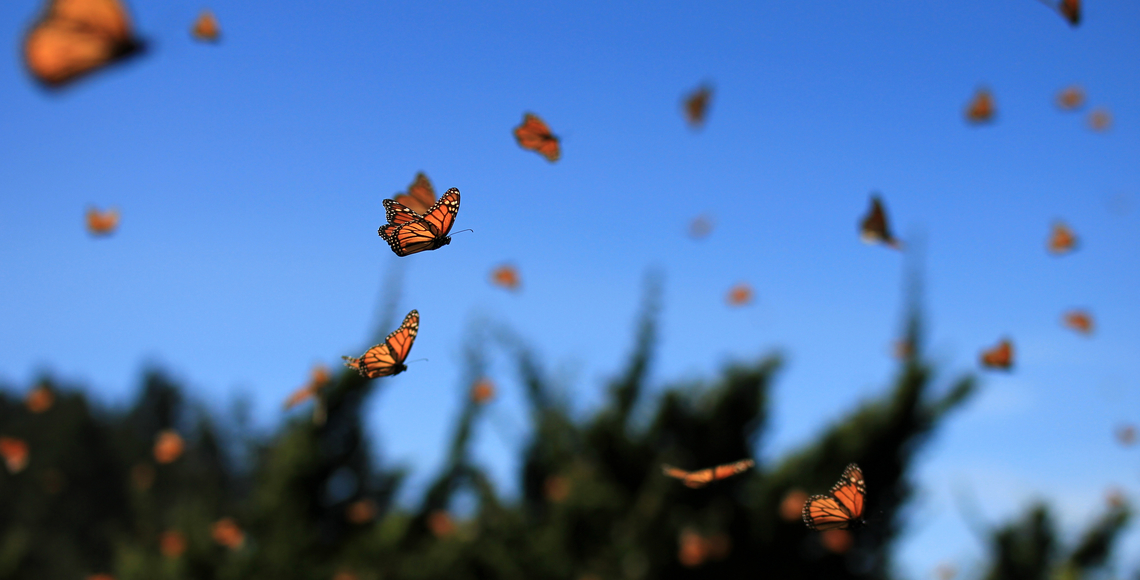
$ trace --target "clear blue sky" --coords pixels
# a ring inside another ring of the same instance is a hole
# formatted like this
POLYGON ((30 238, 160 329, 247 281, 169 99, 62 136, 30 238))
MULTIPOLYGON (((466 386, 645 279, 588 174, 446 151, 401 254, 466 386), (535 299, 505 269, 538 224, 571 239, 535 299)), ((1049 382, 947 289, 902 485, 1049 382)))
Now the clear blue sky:
MULTIPOLYGON (((859 243, 855 227, 873 189, 881 192, 897 234, 923 246, 932 355, 946 381, 976 369, 977 352, 1007 334, 1017 343, 1017 368, 1010 374, 982 373, 982 393, 941 432, 922 456, 914 523, 900 554, 901 570, 922 579, 942 560, 966 569, 984 556, 960 515, 958 496, 972 496, 987 519, 998 523, 1038 496, 1058 505, 1071 531, 1100 510, 1110 484, 1140 500, 1139 449, 1117 446, 1110 433, 1119 422, 1140 420, 1140 74, 1140 5, 1126 0, 1090 0, 1077 30, 1036 0, 944 2, 504 3, 296 3, 220 0, 210 3, 223 29, 218 47, 191 42, 187 30, 203 5, 179 0, 132 3, 136 29, 152 43, 149 54, 49 95, 33 84, 19 62, 23 33, 40 9, 38 0, 0 3, 1 87, 0 193, 0 381, 24 386, 41 372, 88 385, 96 399, 116 406, 133 394, 148 363, 168 370, 217 411, 245 395, 263 429, 279 424, 281 402, 317 362, 333 365, 371 345, 381 281, 398 262, 405 272, 399 315, 416 307, 423 317, 410 371, 390 380, 367 412, 383 458, 413 467, 412 493, 438 468, 462 394, 462 340, 477 320, 502 321, 533 342, 577 409, 590 410, 629 352, 643 275, 651 267, 664 273, 663 341, 654 372, 655 384, 713 376, 724 363, 782 351, 788 362, 775 385, 773 429, 759 455, 775 457, 809 440, 828 423, 889 386, 895 367, 888 351, 900 328, 904 255, 859 243), (472 228, 438 251, 397 259, 375 233, 384 218, 380 200, 404 189, 421 169, 441 191, 458 186, 464 195, 456 229, 472 228), (510 133, 525 111, 537 112, 563 139, 563 159, 554 165, 517 147, 510 133), (1087 130, 1084 114, 1057 111, 1053 95, 1071 82, 1085 86, 1091 106, 1111 109, 1115 125, 1102 135, 1087 130), (695 133, 682 122, 680 98, 706 80, 716 87, 706 127, 695 133), (994 91, 999 115, 992 126, 967 127, 961 110, 979 85, 994 91), (88 205, 120 207, 122 227, 109 239, 90 239, 82 225, 88 205), (1082 239, 1081 250, 1057 259, 1043 250, 1051 221, 1065 219, 1082 239), (1099 326, 1091 339, 1061 328, 1060 314, 1075 306, 1091 308, 1099 326), (486 283, 491 268, 508 260, 520 268, 524 289, 515 296, 486 283), (726 307, 723 295, 739 280, 754 285, 757 301, 741 310, 726 307), (688 221, 701 212, 715 216, 716 230, 701 242, 685 237, 688 221)), ((506 391, 478 436, 477 454, 509 489, 521 407, 508 364, 499 356, 490 371, 506 391)), ((1140 554, 1140 533, 1127 541, 1140 554)))

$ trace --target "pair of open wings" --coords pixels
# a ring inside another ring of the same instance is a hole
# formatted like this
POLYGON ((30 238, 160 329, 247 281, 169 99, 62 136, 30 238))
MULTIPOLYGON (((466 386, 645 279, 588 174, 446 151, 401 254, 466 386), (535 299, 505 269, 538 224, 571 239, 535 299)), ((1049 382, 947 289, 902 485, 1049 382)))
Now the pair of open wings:
POLYGON ((387 224, 379 228, 378 233, 398 256, 404 256, 441 247, 450 243, 449 233, 454 223, 460 205, 460 191, 456 188, 451 188, 422 215, 416 212, 399 202, 391 199, 384 199, 387 224))
POLYGON ((418 331, 420 317, 417 310, 412 310, 406 316, 401 326, 387 336, 385 341, 370 348, 360 358, 342 357, 345 361, 345 366, 356 369, 362 376, 371 379, 398 374, 408 369, 404 363, 409 353, 418 331))

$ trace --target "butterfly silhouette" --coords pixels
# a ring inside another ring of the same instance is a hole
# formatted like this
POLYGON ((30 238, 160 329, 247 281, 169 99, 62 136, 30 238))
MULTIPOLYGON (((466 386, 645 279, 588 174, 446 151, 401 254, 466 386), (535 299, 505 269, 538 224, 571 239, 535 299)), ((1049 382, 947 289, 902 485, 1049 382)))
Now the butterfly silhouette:
POLYGON ((871 207, 860 223, 860 238, 867 244, 882 243, 896 249, 902 249, 902 243, 892 235, 881 200, 877 194, 871 194, 871 207))
POLYGON ((1005 370, 1009 370, 1012 366, 1013 362, 1013 347, 1011 342, 1007 339, 1003 339, 998 345, 981 353, 981 362, 983 366, 990 368, 1005 370))

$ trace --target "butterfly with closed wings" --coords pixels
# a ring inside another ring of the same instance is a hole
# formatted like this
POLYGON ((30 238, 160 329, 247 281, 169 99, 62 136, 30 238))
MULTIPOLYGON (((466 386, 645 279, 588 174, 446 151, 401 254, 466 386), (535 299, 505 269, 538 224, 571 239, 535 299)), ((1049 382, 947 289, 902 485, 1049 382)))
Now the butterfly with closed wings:
POLYGON ((459 208, 461 194, 457 188, 451 188, 422 215, 392 199, 385 199, 386 218, 389 223, 379 228, 378 233, 398 256, 405 256, 420 252, 437 249, 450 243, 451 239, 449 235, 459 208))
POLYGON ((363 376, 370 379, 395 375, 405 371, 407 367, 404 363, 409 353, 418 332, 420 318, 417 310, 412 310, 406 316, 401 326, 387 336, 385 341, 370 348, 359 358, 343 356, 345 366, 355 369, 363 376))
POLYGON ((840 479, 830 490, 828 494, 811 496, 804 504, 802 510, 802 519, 810 529, 821 531, 836 529, 849 529, 861 526, 865 523, 863 518, 866 490, 862 472, 856 464, 852 463, 847 466, 840 479))

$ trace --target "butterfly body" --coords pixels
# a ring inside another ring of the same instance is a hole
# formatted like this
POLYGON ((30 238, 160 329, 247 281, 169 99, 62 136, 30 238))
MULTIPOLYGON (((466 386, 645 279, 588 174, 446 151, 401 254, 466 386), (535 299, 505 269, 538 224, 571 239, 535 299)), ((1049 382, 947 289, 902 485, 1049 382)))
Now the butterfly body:
POLYGON ((406 316, 401 326, 387 336, 385 341, 370 348, 360 358, 343 357, 345 366, 356 369, 362 376, 371 379, 400 374, 408 369, 404 363, 409 353, 418 332, 419 320, 418 310, 412 310, 406 316))
POLYGON ((902 243, 891 233, 884 208, 879 196, 873 194, 871 198, 871 205, 866 216, 860 221, 860 239, 869 244, 882 243, 896 249, 902 249, 902 243))
POLYGON ((378 233, 398 256, 404 256, 425 251, 434 250, 450 243, 451 239, 449 235, 459 208, 460 194, 458 188, 451 188, 422 215, 392 199, 385 199, 386 218, 389 223, 379 228, 378 233))
POLYGON ((809 528, 820 531, 857 528, 865 524, 864 518, 866 489, 862 471, 856 464, 852 463, 847 466, 839 480, 826 495, 812 495, 804 504, 802 510, 802 519, 809 528))

